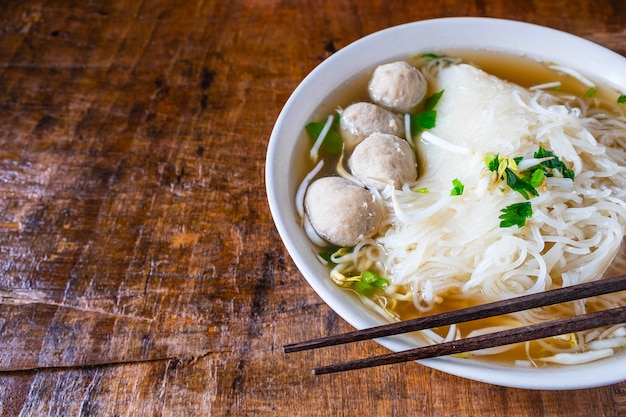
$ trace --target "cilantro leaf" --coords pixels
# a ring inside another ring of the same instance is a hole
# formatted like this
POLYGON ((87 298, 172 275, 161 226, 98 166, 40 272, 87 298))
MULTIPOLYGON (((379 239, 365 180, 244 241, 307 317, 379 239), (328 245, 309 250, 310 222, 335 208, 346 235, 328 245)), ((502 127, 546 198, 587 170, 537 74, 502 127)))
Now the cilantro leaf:
POLYGON ((505 170, 506 176, 506 182, 509 187, 513 190, 519 192, 525 199, 529 199, 532 196, 538 196, 537 190, 529 183, 523 179, 517 176, 514 171, 507 167, 505 170))
MULTIPOLYGON (((322 143, 321 148, 330 154, 336 155, 341 153, 343 146, 343 142, 339 133, 332 128, 328 132, 322 143)), ((310 122, 304 127, 314 142, 319 136, 325 126, 325 122, 310 122)), ((336 126, 339 122, 339 115, 337 114, 332 126, 336 126)))
POLYGON ((522 202, 509 205, 501 210, 503 214, 498 217, 501 219, 500 227, 503 228, 511 227, 516 225, 521 228, 525 225, 526 219, 532 217, 532 208, 530 202, 522 202))
POLYGON ((617 99, 617 103, 623 104, 621 103, 626 103, 626 94, 621 94, 617 99))
POLYGON ((435 93, 426 99, 425 104, 425 110, 428 111, 433 110, 441 98, 445 90, 441 90, 441 91, 435 93))
POLYGON ((415 133, 421 130, 425 130, 435 128, 437 113, 434 109, 445 91, 443 89, 427 98, 425 101, 424 111, 410 116, 410 123, 411 131, 415 133))
MULTIPOLYGON (((553 159, 548 160, 541 163, 542 166, 546 168, 555 170, 560 173, 565 178, 574 179, 574 174, 573 170, 568 169, 564 163, 551 151, 547 150, 542 147, 539 147, 539 151, 535 152, 534 157, 537 158, 553 157, 553 159)), ((552 172, 546 171, 546 176, 553 176, 552 172)))
POLYGON ((414 132, 421 130, 434 128, 436 124, 436 118, 437 112, 434 110, 430 110, 425 112, 416 114, 410 116, 411 131, 414 132))
POLYGON ((485 162, 487 166, 490 171, 497 171, 499 166, 499 156, 500 155, 496 154, 495 155, 489 156, 485 159, 485 162))
POLYGON ((317 255, 330 265, 335 265, 331 257, 332 257, 332 253, 330 252, 321 252, 317 255))

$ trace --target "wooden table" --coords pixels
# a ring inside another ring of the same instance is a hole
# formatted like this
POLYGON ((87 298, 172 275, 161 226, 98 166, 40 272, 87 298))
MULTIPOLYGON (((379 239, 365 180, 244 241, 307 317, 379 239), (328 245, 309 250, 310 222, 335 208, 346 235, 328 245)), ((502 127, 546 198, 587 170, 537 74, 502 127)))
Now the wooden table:
POLYGON ((349 330, 304 281, 280 241, 269 213, 264 186, 264 161, 268 138, 283 103, 302 78, 326 57, 356 39, 386 27, 417 20, 448 16, 490 16, 528 21, 568 31, 626 55, 626 2, 605 0, 384 2, 153 0, 24 0, 0 2, 0 368, 0 414, 27 416, 245 416, 353 415, 358 416, 626 416, 626 383, 589 390, 556 392, 510 389, 461 379, 413 363, 322 377, 311 376, 311 365, 386 351, 374 342, 285 356, 280 350, 283 344, 349 330))

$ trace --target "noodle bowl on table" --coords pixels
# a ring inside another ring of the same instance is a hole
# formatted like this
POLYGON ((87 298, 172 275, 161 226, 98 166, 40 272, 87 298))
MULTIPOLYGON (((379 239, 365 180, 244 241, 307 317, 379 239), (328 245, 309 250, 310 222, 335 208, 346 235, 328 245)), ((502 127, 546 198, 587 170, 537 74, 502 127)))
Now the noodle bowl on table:
MULTIPOLYGON (((626 102, 626 59, 593 43, 553 30, 519 22, 477 18, 452 18, 412 23, 373 34, 339 51, 309 74, 289 99, 277 121, 268 149, 266 179, 270 208, 283 242, 307 281, 334 310, 358 329, 594 280, 626 272, 623 244, 626 225, 626 102), (341 181, 326 189, 320 184, 329 179, 341 181), (351 109, 357 103, 368 112, 360 115, 351 109), (350 109, 349 121, 342 121, 343 109, 350 109)), ((464 377, 507 386, 542 389, 576 389, 626 380, 626 325, 450 357, 421 361, 425 365, 464 377)), ((625 305, 626 295, 619 293, 416 334, 386 338, 379 342, 395 351, 625 305)))

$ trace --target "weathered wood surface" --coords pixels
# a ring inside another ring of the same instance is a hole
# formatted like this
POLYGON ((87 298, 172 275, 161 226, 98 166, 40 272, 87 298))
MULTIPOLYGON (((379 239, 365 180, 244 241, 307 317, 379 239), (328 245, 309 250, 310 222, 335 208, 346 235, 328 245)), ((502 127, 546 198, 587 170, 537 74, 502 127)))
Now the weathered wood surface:
POLYGON ((578 392, 551 392, 508 389, 465 380, 412 364, 365 370, 327 377, 312 377, 311 365, 386 351, 374 342, 285 356, 280 345, 349 329, 305 283, 280 242, 268 211, 263 182, 265 150, 272 125, 289 94, 306 74, 332 52, 365 35, 386 27, 421 19, 448 16, 490 16, 523 20, 569 31, 626 55, 626 2, 608 0, 531 2, 450 0, 438 2, 205 1, 145 0, 25 0, 0 2, 0 348, 0 415, 34 416, 356 415, 361 416, 626 416, 626 383, 578 392))

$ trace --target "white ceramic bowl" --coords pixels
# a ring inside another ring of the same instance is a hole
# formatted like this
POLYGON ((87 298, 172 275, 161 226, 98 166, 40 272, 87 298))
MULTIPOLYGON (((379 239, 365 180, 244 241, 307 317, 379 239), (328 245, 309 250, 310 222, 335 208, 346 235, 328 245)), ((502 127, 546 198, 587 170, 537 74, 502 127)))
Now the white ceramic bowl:
MULTIPOLYGON (((347 79, 360 72, 377 64, 407 57, 416 52, 467 49, 484 49, 531 57, 542 61, 555 62, 574 69, 596 80, 602 80, 621 91, 626 91, 626 58, 594 43, 566 33, 535 25, 513 21, 484 18, 444 18, 416 22, 386 29, 363 38, 343 48, 323 62, 308 75, 295 90, 279 115, 269 142, 266 164, 266 188, 271 212, 279 233, 288 252, 309 284, 330 307, 351 325, 358 329, 384 324, 383 320, 350 295, 330 282, 327 269, 318 261, 303 231, 298 225, 294 202, 294 196, 300 180, 294 173, 309 145, 298 141, 303 128, 321 102, 347 79)), ((606 385, 626 380, 626 354, 622 352, 614 357, 585 365, 542 369, 529 369, 474 360, 449 357, 419 361, 424 365, 458 376, 504 386, 534 389, 578 389, 606 385)), ((400 337, 378 340, 392 352, 416 347, 410 340, 400 337)))

